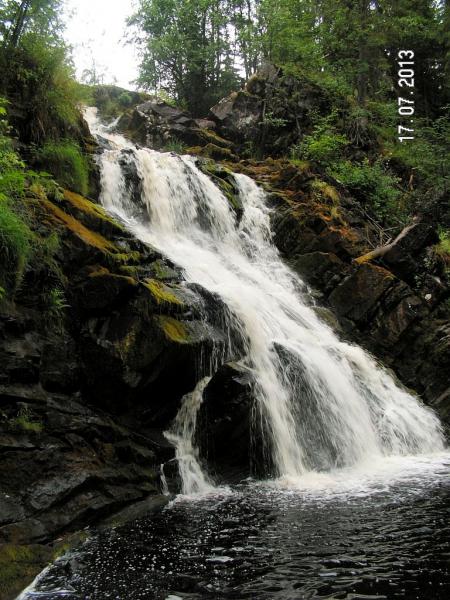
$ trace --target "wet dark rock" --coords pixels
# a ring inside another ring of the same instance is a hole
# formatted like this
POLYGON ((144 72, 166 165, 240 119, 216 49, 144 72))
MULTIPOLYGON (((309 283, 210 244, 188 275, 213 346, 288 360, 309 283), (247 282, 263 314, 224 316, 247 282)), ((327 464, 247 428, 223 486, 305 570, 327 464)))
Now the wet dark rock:
POLYGON ((256 406, 252 392, 253 384, 251 375, 248 370, 236 363, 227 363, 218 370, 205 389, 199 415, 198 437, 202 455, 220 478, 226 481, 235 480, 246 477, 251 473, 258 475, 269 473, 264 450, 265 446, 260 429, 257 425, 256 406))
MULTIPOLYGON (((153 249, 136 240, 92 202, 77 195, 67 193, 55 203, 45 198, 34 206, 36 223, 43 235, 56 228, 63 243, 56 259, 62 275, 58 285, 64 286, 64 305, 55 313, 49 313, 47 306, 26 307, 41 297, 41 279, 24 281, 19 301, 0 304, 0 455, 0 544, 45 544, 71 531, 76 531, 125 509, 130 518, 141 513, 145 505, 152 506, 160 494, 160 464, 173 464, 174 449, 161 435, 175 416, 182 396, 194 388, 214 349, 226 357, 223 303, 200 287, 183 285, 180 270, 153 249)), ((14 576, 18 582, 24 573, 37 574, 23 565, 22 573, 14 576)))
POLYGON ((47 341, 42 348, 40 364, 40 381, 43 388, 51 392, 73 393, 80 388, 80 373, 78 351, 75 341, 68 336, 63 335, 60 337, 53 337, 52 341, 47 341))
POLYGON ((151 494, 157 495, 156 466, 167 454, 167 449, 161 449, 153 440, 117 424, 112 418, 88 408, 69 396, 46 393, 38 390, 33 395, 30 389, 11 388, 2 386, 0 390, 0 400, 3 412, 8 416, 0 425, 0 446, 3 458, 0 463, 1 513, 0 541, 5 542, 14 539, 15 543, 48 542, 62 531, 75 530, 96 520, 102 514, 107 514, 151 494), (19 399, 21 408, 19 417, 16 412, 19 399))
POLYGON ((313 252, 300 255, 290 261, 290 266, 305 280, 312 285, 324 291, 325 294, 333 289, 345 273, 345 265, 335 254, 323 252, 313 252))
POLYGON ((434 226, 431 223, 421 222, 408 232, 408 234, 385 255, 383 259, 386 264, 401 278, 410 283, 414 282, 414 274, 417 273, 420 262, 421 252, 426 248, 439 242, 439 237, 434 226))
POLYGON ((369 264, 363 264, 357 268, 341 283, 332 292, 329 297, 330 304, 336 311, 339 315, 357 322, 369 319, 376 304, 383 294, 390 288, 394 281, 394 276, 388 270, 369 264))
POLYGON ((136 280, 131 277, 111 273, 107 268, 99 266, 91 266, 83 275, 79 284, 74 288, 73 295, 76 295, 78 308, 84 311, 100 311, 112 306, 116 303, 131 297, 136 294, 138 284, 136 280))

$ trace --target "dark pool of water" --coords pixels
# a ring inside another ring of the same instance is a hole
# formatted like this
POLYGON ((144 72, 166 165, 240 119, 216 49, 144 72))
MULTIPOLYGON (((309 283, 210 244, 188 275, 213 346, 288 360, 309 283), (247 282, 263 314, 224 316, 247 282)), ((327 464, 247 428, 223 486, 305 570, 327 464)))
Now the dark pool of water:
POLYGON ((158 515, 97 534, 75 552, 59 560, 25 598, 45 600, 85 600, 218 599, 289 600, 312 599, 370 599, 393 598, 444 600, 450 599, 450 483, 446 473, 449 465, 441 464, 436 472, 413 478, 405 477, 394 483, 376 486, 368 493, 364 489, 353 492, 329 493, 284 492, 250 483, 234 487, 229 494, 195 500, 179 500, 158 515))

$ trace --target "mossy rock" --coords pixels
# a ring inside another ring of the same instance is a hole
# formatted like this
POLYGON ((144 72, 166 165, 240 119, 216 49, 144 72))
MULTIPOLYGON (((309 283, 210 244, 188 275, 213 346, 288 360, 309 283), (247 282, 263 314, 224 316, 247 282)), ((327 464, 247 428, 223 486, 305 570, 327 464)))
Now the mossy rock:
POLYGON ((332 185, 322 180, 318 179, 314 179, 311 185, 312 191, 320 197, 318 198, 324 199, 330 202, 334 205, 338 205, 340 202, 340 197, 339 193, 336 188, 332 185))
POLYGON ((193 146, 186 148, 186 153, 191 155, 198 156, 202 156, 203 148, 203 146, 193 146))
POLYGON ((125 229, 108 214, 103 207, 78 194, 68 190, 64 190, 63 203, 63 208, 66 210, 88 227, 100 232, 105 235, 123 235, 127 233, 125 229))
POLYGON ((187 324, 176 319, 165 315, 159 315, 154 317, 158 325, 164 333, 165 336, 168 341, 175 342, 181 344, 186 344, 191 341, 189 329, 187 324))
POLYGON ((230 148, 225 148, 221 147, 214 143, 208 143, 202 150, 201 155, 203 156, 212 158, 216 160, 238 160, 238 156, 233 153, 230 148))
POLYGON ((124 252, 118 252, 109 257, 109 263, 112 268, 118 267, 119 269, 124 266, 137 266, 144 260, 140 252, 135 250, 136 251, 124 252))
POLYGON ((236 188, 233 172, 225 166, 209 160, 203 162, 199 165, 200 169, 213 180, 213 182, 217 185, 228 200, 236 215, 239 222, 243 213, 243 206, 237 187, 236 188))
POLYGON ((84 242, 87 245, 97 249, 106 254, 120 254, 119 250, 114 243, 107 239, 102 235, 86 227, 83 223, 67 213, 48 200, 41 200, 40 203, 46 210, 50 217, 57 223, 84 242))
POLYGON ((94 310, 104 309, 112 304, 117 298, 133 294, 137 288, 138 284, 133 277, 111 273, 106 267, 97 265, 90 267, 88 275, 82 282, 77 292, 78 303, 83 309, 94 310))
POLYGON ((170 286, 156 279, 146 279, 143 284, 146 289, 150 292, 152 299, 156 306, 175 305, 178 307, 183 307, 185 303, 184 300, 179 293, 179 289, 174 286, 170 286))
POLYGON ((305 172, 309 172, 311 169, 311 164, 310 162, 306 160, 296 159, 290 159, 290 163, 303 173, 305 172))
POLYGON ((215 132, 209 129, 199 129, 198 132, 199 137, 204 140, 208 144, 212 144, 219 147, 224 148, 230 149, 234 148, 234 143, 222 137, 215 132))
POLYGON ((150 264, 150 268, 152 273, 153 273, 155 278, 159 280, 178 280, 180 277, 179 273, 168 265, 161 259, 158 259, 150 264))
POLYGON ((0 546, 0 600, 11 600, 22 590, 30 584, 33 580, 53 558, 53 550, 50 546, 36 545, 25 545, 5 544, 0 546))
POLYGON ((253 95, 262 96, 265 90, 266 86, 266 78, 262 76, 255 72, 249 79, 246 84, 245 88, 247 92, 253 95))

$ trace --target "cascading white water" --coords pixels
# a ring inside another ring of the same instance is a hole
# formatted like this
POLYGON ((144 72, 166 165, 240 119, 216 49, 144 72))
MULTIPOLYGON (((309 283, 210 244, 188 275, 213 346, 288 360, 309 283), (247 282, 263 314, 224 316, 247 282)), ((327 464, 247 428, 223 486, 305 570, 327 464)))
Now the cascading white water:
POLYGON ((202 469, 198 459, 198 450, 194 443, 194 437, 196 428, 197 416, 198 411, 203 398, 203 392, 211 377, 205 377, 199 381, 194 390, 183 397, 179 411, 172 425, 171 429, 164 434, 167 439, 173 443, 176 449, 176 457, 182 484, 182 493, 186 495, 203 494, 210 492, 214 490, 214 486, 202 469))
MULTIPOLYGON (((234 328, 240 331, 245 351, 243 361, 254 375, 256 400, 269 437, 273 461, 278 475, 293 481, 312 469, 323 470, 373 461, 383 456, 428 453, 442 450, 444 445, 442 431, 437 417, 415 397, 396 384, 392 376, 361 348, 339 340, 331 328, 321 321, 314 310, 299 278, 284 264, 271 240, 270 213, 264 194, 251 179, 243 175, 234 175, 244 209, 240 223, 227 199, 206 175, 196 168, 194 158, 136 148, 120 135, 113 134, 100 125, 94 109, 87 109, 86 116, 93 133, 107 140, 110 146, 100 156, 102 190, 101 201, 107 209, 119 215, 142 240, 151 244, 184 269, 185 278, 220 296, 229 309, 234 328), (131 199, 121 165, 125 158, 134 165, 141 182, 140 217, 131 199)), ((199 408, 193 392, 189 402, 184 402, 176 421, 178 450, 189 441, 195 421, 189 412, 199 408)))

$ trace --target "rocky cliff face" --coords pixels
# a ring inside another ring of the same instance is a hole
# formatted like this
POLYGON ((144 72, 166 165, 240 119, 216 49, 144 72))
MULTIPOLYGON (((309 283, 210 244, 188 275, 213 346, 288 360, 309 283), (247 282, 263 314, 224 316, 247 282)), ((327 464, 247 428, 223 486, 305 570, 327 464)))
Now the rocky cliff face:
POLYGON ((34 229, 42 239, 56 231, 62 243, 55 258, 66 296, 56 296, 43 313, 40 305, 41 287, 50 274, 36 271, 27 273, 15 303, 3 301, 0 307, 0 453, 0 598, 9 598, 33 576, 54 551, 47 544, 71 531, 77 531, 143 499, 143 509, 151 510, 161 493, 159 477, 160 465, 175 455, 160 431, 174 419, 181 397, 195 386, 202 358, 221 343, 222 333, 204 320, 205 314, 221 314, 215 299, 184 284, 179 270, 156 252, 132 238, 120 224, 108 217, 98 205, 68 190, 50 199, 42 194, 34 198, 32 192, 24 204, 30 212, 34 229))

